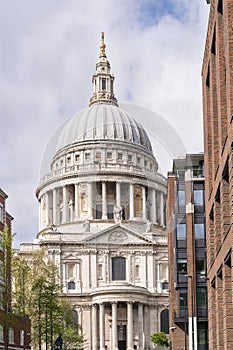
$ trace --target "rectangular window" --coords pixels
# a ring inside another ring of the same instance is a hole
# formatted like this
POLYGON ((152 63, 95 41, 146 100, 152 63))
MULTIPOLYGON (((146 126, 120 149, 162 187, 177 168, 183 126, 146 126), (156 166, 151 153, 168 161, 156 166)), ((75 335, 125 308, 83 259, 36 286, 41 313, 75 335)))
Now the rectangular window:
POLYGON ((202 206, 204 205, 204 201, 203 190, 201 189, 194 189, 194 205, 197 206, 202 206))
POLYGON ((14 339, 14 329, 13 328, 9 328, 9 342, 10 344, 14 344, 15 340, 14 339))
POLYGON ((204 239, 205 237, 205 227, 204 223, 195 223, 194 226, 195 234, 195 238, 196 240, 200 239, 204 239))
POLYGON ((20 346, 24 346, 24 330, 20 330, 20 346))
POLYGON ((107 152, 107 159, 111 159, 112 157, 112 152, 107 152))
POLYGON ((141 161, 141 157, 137 157, 137 162, 139 165, 141 161))
POLYGON ((208 328, 207 323, 204 323, 198 322, 197 337, 198 344, 204 346, 202 345, 208 344, 208 328))
POLYGON ((0 342, 3 343, 4 341, 3 327, 4 326, 0 325, 0 342))
POLYGON ((187 301, 188 303, 187 298, 187 291, 181 291, 179 294, 179 301, 180 313, 180 317, 187 317, 187 304, 188 306, 187 301))
POLYGON ((96 152, 95 157, 97 159, 101 159, 101 152, 96 152))
POLYGON ((100 204, 98 205, 96 205, 96 219, 102 219, 102 205, 100 204))
POLYGON ((102 90, 106 90, 106 80, 104 77, 102 80, 102 90))
POLYGON ((85 160, 89 160, 90 158, 90 153, 88 152, 89 153, 85 153, 85 160))
POLYGON ((132 155, 130 154, 128 154, 128 161, 131 162, 132 162, 132 155))
POLYGON ((123 154, 122 153, 118 153, 118 160, 122 160, 123 158, 123 154))
POLYGON ((122 280, 126 280, 126 259, 123 257, 116 257, 112 258, 112 279, 113 281, 122 280))
POLYGON ((205 261, 206 261, 205 257, 196 257, 196 273, 205 275, 205 261))
POLYGON ((200 316, 204 317, 207 316, 207 289, 205 288, 197 288, 196 296, 197 306, 197 315, 200 316))
POLYGON ((176 228, 177 236, 177 240, 186 240, 186 224, 184 223, 180 223, 182 224, 177 224, 176 228))
POLYGON ((75 161, 78 162, 80 161, 80 154, 75 154, 75 161))
POLYGON ((110 219, 114 219, 114 206, 112 205, 107 205, 107 218, 110 219))
POLYGON ((4 219, 3 210, 3 206, 1 202, 0 205, 0 222, 4 223, 3 222, 3 217, 4 219))
POLYGON ((185 211, 186 200, 185 197, 185 190, 181 190, 179 189, 177 193, 177 197, 178 211, 180 213, 184 213, 185 211))
POLYGON ((183 258, 178 258, 177 263, 177 271, 178 273, 187 274, 187 259, 185 258, 181 259, 183 258))

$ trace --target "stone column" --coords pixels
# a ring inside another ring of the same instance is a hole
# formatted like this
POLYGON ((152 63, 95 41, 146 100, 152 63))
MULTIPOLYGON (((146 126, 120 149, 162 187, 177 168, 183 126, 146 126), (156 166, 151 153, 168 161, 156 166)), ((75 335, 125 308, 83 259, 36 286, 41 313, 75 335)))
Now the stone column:
POLYGON ((127 350, 133 350, 133 303, 131 302, 127 302, 127 350))
POLYGON ((42 226, 42 213, 41 206, 42 208, 41 203, 41 198, 39 198, 38 201, 38 205, 39 219, 39 230, 41 230, 42 226))
POLYGON ((162 289, 161 283, 160 270, 160 263, 158 263, 157 266, 157 292, 160 293, 161 293, 162 289))
POLYGON ((117 302, 113 302, 111 303, 112 305, 112 350, 118 350, 118 346, 117 329, 117 302))
POLYGON ((76 222, 79 217, 79 184, 75 184, 75 218, 76 222))
POLYGON ((151 189, 151 219, 152 223, 156 223, 157 221, 157 215, 156 200, 156 193, 155 189, 151 189))
POLYGON ((143 316, 143 304, 139 303, 138 306, 138 330, 139 342, 138 346, 139 344, 139 350, 142 350, 143 348, 143 321, 144 323, 143 316))
POLYGON ((150 331, 149 326, 150 322, 150 312, 149 305, 146 305, 145 303, 144 308, 144 324, 143 341, 143 349, 145 349, 149 348, 150 340, 150 331))
POLYGON ((98 306, 100 307, 99 312, 99 319, 100 341, 100 350, 105 350, 105 307, 104 303, 102 303, 98 306))
POLYGON ((63 208, 62 223, 66 223, 67 221, 67 190, 66 186, 63 186, 63 208))
POLYGON ((165 226, 164 217, 164 196, 162 192, 160 194, 160 213, 161 221, 160 225, 163 227, 165 226))
POLYGON ((90 181, 88 184, 88 219, 92 220, 93 218, 93 206, 92 191, 92 184, 90 181))
POLYGON ((131 182, 130 185, 130 209, 129 207, 130 211, 130 219, 133 219, 134 217, 134 186, 131 182))
POLYGON ((92 331, 93 329, 92 338, 92 350, 98 350, 98 328, 97 311, 98 306, 99 305, 95 304, 93 305, 92 306, 92 331))
POLYGON ((120 182, 116 182, 116 207, 120 209, 121 205, 121 186, 120 182))
POLYGON ((142 217, 145 221, 147 216, 146 209, 146 193, 144 185, 142 188, 142 217))
POLYGON ((106 182, 102 182, 102 219, 105 220, 107 219, 107 199, 106 186, 106 182))
POLYGON ((45 207, 45 213, 46 217, 45 218, 46 226, 50 225, 49 224, 49 220, 50 222, 49 217, 49 194, 48 191, 45 195, 45 204, 46 202, 45 207))
POLYGON ((57 191, 55 187, 53 190, 53 218, 52 222, 55 226, 57 223, 57 191))

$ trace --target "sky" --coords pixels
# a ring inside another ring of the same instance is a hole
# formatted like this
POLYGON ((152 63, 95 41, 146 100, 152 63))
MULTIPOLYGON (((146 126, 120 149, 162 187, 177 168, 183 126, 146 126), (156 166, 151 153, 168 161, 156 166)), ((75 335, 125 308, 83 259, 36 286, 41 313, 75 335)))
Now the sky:
POLYGON ((115 80, 115 95, 120 103, 142 106, 153 111, 164 119, 179 136, 188 152, 203 152, 201 77, 202 60, 205 42, 209 9, 205 0, 117 0, 65 0, 20 0, 2 1, 0 15, 0 164, 1 167, 0 186, 8 195, 7 210, 14 218, 13 231, 16 235, 13 246, 18 247, 21 242, 32 242, 38 231, 38 211, 35 191, 40 179, 40 166, 45 148, 50 138, 59 125, 79 111, 87 107, 92 93, 92 78, 98 58, 101 32, 105 32, 106 53, 111 65, 115 80))

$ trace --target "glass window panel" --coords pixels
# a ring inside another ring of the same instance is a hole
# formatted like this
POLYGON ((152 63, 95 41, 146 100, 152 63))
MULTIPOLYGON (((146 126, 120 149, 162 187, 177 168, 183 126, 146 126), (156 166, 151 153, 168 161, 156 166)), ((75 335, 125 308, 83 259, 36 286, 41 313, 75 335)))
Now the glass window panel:
POLYGON ((186 206, 185 205, 185 190, 179 190, 178 193, 178 204, 179 208, 182 207, 186 206))
POLYGON ((13 328, 9 328, 9 343, 13 344, 14 342, 14 329, 13 328))
POLYGON ((160 317, 161 328, 161 332, 164 332, 165 334, 169 334, 169 313, 168 309, 166 309, 162 311, 160 317))
POLYGON ((182 273, 186 274, 187 272, 187 259, 178 259, 177 262, 177 269, 178 273, 182 273))
POLYGON ((197 308, 201 309, 205 309, 207 306, 207 293, 206 289, 202 288, 197 288, 197 293, 196 297, 197 301, 197 308))
POLYGON ((102 219, 102 205, 96 205, 96 219, 102 219))
POLYGON ((0 325, 0 342, 3 343, 4 341, 3 331, 3 327, 4 326, 0 325))
POLYGON ((177 234, 177 240, 186 240, 186 224, 177 224, 176 230, 177 234))
POLYGON ((197 336, 198 344, 203 345, 208 343, 208 329, 207 324, 203 324, 199 323, 198 326, 197 332, 197 336))
POLYGON ((199 273, 205 273, 205 258, 201 257, 197 257, 196 260, 196 272, 199 273))
POLYGON ((24 346, 24 330, 20 330, 20 346, 24 346))
POLYGON ((205 227, 204 223, 195 223, 194 227, 195 233, 195 239, 204 239, 205 237, 205 227))
POLYGON ((194 205, 198 206, 202 206, 204 205, 204 201, 203 190, 201 189, 195 189, 194 192, 194 205))
POLYGON ((74 290, 75 288, 75 282, 74 281, 70 281, 69 283, 68 281, 68 290, 74 290))
POLYGON ((102 81, 102 90, 106 90, 106 79, 103 78, 102 81))

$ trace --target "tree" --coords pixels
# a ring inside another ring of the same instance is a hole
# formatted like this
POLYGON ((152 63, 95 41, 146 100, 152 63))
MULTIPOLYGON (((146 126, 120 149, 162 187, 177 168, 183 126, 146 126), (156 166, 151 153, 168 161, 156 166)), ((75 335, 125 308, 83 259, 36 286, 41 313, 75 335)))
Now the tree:
POLYGON ((9 327, 13 327, 15 320, 14 316, 11 312, 11 274, 11 269, 12 247, 12 242, 14 235, 10 231, 9 227, 5 226, 4 230, 1 232, 0 239, 0 246, 3 253, 3 266, 0 272, 2 279, 4 283, 3 304, 4 313, 1 317, 1 324, 3 327, 4 342, 4 346, 5 350, 9 349, 8 348, 8 340, 9 327))
POLYGON ((163 332, 158 332, 160 333, 155 333, 150 336, 150 338, 152 342, 153 343, 159 346, 160 347, 169 347, 169 342, 167 338, 165 333, 163 332))
POLYGON ((66 350, 79 350, 83 349, 85 344, 85 340, 82 334, 79 334, 79 330, 71 326, 69 326, 64 330, 63 337, 64 344, 63 349, 66 350))
POLYGON ((73 311, 71 305, 62 296, 62 292, 58 274, 58 268, 48 256, 45 250, 41 249, 32 254, 30 259, 20 255, 14 257, 13 265, 14 285, 14 301, 13 306, 16 313, 28 315, 31 321, 32 328, 31 335, 34 348, 41 350, 44 343, 46 350, 53 347, 54 341, 59 334, 64 335, 64 344, 66 344, 68 350, 71 350, 73 345, 77 349, 81 349, 81 344, 85 343, 80 328, 75 320, 73 311))

